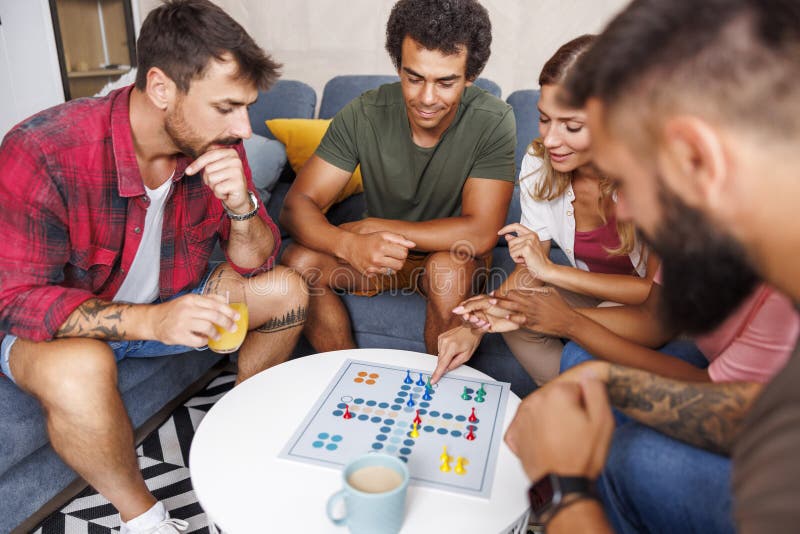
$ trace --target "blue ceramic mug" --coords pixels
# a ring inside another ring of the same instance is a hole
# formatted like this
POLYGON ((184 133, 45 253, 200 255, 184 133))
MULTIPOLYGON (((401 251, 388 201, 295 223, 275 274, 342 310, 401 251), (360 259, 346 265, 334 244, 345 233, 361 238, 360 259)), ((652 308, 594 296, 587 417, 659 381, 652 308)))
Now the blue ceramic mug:
POLYGON ((405 512, 405 501, 409 478, 408 470, 404 462, 393 456, 377 453, 368 453, 348 463, 343 470, 343 488, 329 498, 327 505, 327 516, 336 525, 346 525, 352 534, 397 534, 401 529, 405 512), (341 517, 335 517, 333 511, 337 503, 344 499, 345 514, 341 517))

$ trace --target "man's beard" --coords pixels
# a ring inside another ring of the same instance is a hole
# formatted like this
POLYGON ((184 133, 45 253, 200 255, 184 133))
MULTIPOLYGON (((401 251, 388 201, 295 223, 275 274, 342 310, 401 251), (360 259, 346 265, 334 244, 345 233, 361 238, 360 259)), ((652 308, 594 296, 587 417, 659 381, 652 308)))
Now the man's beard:
POLYGON ((173 111, 167 113, 165 121, 165 130, 170 137, 173 143, 182 153, 194 160, 204 153, 213 145, 231 146, 241 142, 239 138, 230 137, 215 139, 207 142, 203 140, 199 134, 189 125, 184 116, 182 106, 179 102, 173 111))
POLYGON ((702 212, 685 204, 679 197, 668 191, 660 179, 659 199, 664 212, 662 222, 652 239, 645 237, 662 261, 663 289, 660 294, 660 318, 677 331, 696 334, 709 332, 721 324, 753 290, 759 279, 748 261, 744 248, 728 234, 717 230, 702 212))

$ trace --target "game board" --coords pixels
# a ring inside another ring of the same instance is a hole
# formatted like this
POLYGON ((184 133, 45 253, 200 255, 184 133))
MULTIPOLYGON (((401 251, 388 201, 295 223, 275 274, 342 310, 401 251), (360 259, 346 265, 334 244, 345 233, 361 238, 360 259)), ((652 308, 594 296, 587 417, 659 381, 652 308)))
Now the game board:
POLYGON ((347 359, 280 454, 280 458, 339 468, 360 454, 373 451, 388 453, 399 457, 407 463, 411 478, 411 483, 484 498, 490 498, 496 462, 502 436, 502 426, 510 384, 493 381, 479 381, 449 373, 432 387, 428 387, 429 375, 422 371, 347 359), (416 429, 417 437, 412 436, 417 411, 421 420, 416 429), (447 458, 443 458, 443 447, 447 448, 447 458), (411 396, 413 406, 407 405, 411 396))

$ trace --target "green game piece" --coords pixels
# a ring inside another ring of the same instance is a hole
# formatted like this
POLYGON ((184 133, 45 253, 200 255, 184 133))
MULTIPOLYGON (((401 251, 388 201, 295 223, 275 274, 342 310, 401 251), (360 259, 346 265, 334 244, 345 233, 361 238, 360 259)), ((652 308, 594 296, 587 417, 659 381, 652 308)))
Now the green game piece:
POLYGON ((432 391, 433 388, 431 384, 431 376, 429 375, 428 374, 426 386, 426 390, 431 391, 432 391))
POLYGON ((475 402, 480 403, 484 402, 484 396, 479 394, 475 396, 475 402))
POLYGON ((486 392, 484 388, 484 384, 482 383, 480 388, 476 393, 478 396, 483 397, 486 395, 486 392))
POLYGON ((464 387, 463 393, 461 396, 462 399, 466 400, 470 400, 471 396, 468 393, 468 389, 465 385, 464 387))

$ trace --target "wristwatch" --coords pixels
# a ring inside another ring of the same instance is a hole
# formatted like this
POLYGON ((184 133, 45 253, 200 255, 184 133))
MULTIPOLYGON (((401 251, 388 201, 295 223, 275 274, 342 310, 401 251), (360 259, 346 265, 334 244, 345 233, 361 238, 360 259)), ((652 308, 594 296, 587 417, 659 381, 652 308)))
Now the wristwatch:
POLYGON ((561 509, 572 503, 582 499, 597 499, 594 483, 591 479, 584 477, 566 477, 550 473, 533 483, 528 492, 532 515, 535 522, 546 525, 561 509))
POLYGON ((249 198, 253 206, 252 210, 246 213, 242 214, 236 214, 230 211, 223 202, 223 207, 229 219, 238 221, 242 221, 247 220, 253 217, 257 214, 259 205, 257 196, 252 191, 248 191, 249 198))

